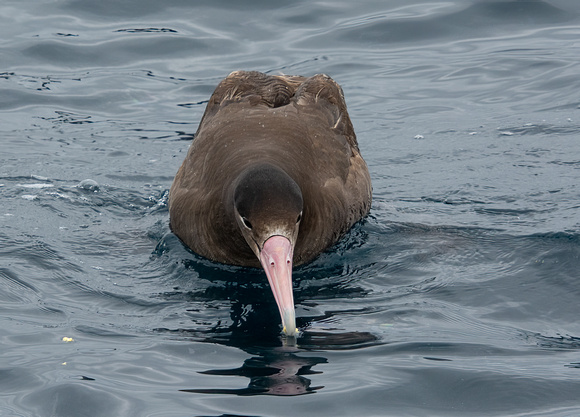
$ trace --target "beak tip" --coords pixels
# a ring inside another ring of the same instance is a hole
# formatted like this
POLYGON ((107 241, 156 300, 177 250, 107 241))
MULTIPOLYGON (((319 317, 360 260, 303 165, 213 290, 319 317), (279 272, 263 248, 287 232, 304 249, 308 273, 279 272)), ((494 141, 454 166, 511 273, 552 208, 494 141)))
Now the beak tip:
POLYGON ((299 334, 297 327, 296 328, 295 313, 294 308, 285 311, 282 318, 283 329, 282 331, 286 336, 293 337, 299 334))
POLYGON ((299 333, 298 329, 295 327, 289 327, 291 328, 284 327, 282 331, 283 334, 287 336, 292 337, 298 335, 299 333))

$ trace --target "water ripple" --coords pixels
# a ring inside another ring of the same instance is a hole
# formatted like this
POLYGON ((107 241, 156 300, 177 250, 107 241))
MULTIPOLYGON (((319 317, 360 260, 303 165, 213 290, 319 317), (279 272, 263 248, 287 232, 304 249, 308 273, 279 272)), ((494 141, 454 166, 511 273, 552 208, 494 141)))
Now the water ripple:
POLYGON ((61 0, 45 3, 26 0, 0 4, 0 94, 2 149, 0 156, 0 309, 2 358, 0 415, 147 415, 151 416, 336 414, 355 415, 578 415, 578 273, 580 256, 578 118, 578 10, 573 0, 527 1, 449 1, 285 2, 139 1, 99 1, 61 0), (303 333, 295 345, 280 337, 277 309, 262 270, 218 265, 189 252, 168 229, 167 191, 218 80, 237 68, 298 74, 328 73, 342 85, 361 149, 371 171, 374 199, 371 215, 311 264, 297 268, 294 274, 297 321, 303 333))

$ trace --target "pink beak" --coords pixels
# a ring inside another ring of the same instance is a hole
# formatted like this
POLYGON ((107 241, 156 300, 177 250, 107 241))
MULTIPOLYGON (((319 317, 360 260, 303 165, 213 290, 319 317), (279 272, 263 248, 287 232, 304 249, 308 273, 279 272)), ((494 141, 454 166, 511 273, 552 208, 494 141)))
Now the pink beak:
POLYGON ((292 285, 292 268, 293 248, 291 242, 286 237, 275 235, 266 240, 260 253, 260 261, 265 271, 277 304, 279 309, 283 327, 283 333, 289 336, 295 336, 297 332, 295 320, 295 315, 292 285))

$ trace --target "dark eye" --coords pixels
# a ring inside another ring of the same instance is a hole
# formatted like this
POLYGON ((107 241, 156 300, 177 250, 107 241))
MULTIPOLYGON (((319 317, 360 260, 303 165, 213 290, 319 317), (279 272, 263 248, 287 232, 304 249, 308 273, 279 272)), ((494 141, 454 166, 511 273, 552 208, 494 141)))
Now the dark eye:
POLYGON ((242 217, 242 221, 246 228, 247 227, 248 229, 252 229, 252 225, 248 219, 244 217, 242 217))
POLYGON ((302 213, 300 213, 297 218, 296 223, 299 223, 301 221, 302 217, 302 213))

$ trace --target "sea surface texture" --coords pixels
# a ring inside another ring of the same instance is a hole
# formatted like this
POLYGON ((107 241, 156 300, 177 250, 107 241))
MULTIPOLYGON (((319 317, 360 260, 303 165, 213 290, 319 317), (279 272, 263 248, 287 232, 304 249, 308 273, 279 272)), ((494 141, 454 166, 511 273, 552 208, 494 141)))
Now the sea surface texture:
POLYGON ((86 0, 1 0, 0 13, 0 417, 385 416, 580 416, 580 3, 576 0, 517 1, 453 0, 286 1, 86 0), (233 70, 259 70, 269 74, 330 75, 343 87, 349 111, 374 183, 371 214, 314 262, 296 269, 294 277, 297 322, 303 334, 294 345, 281 340, 277 308, 262 270, 215 264, 188 251, 169 230, 167 196, 172 180, 188 149, 208 99, 218 82, 233 70))

